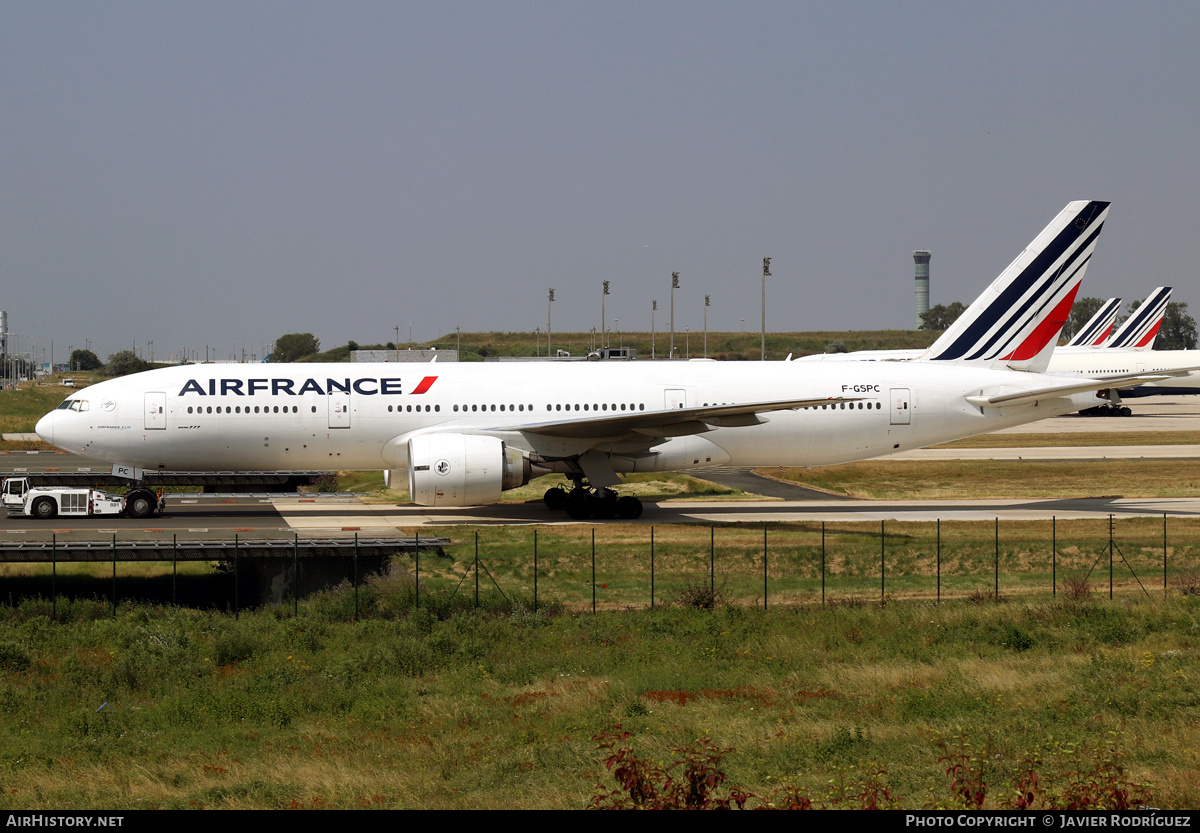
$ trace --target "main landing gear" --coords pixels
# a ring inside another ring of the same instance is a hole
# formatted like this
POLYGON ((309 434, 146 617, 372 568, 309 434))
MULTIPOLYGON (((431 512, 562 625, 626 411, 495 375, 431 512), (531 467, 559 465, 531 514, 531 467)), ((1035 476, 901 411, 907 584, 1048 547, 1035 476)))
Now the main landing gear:
POLYGON ((578 482, 570 490, 560 487, 554 487, 547 490, 544 496, 544 503, 550 510, 565 510, 572 519, 583 520, 593 517, 600 519, 620 518, 630 520, 640 517, 643 511, 642 503, 638 498, 631 496, 618 497, 617 493, 610 489, 596 489, 578 482))
POLYGON ((1105 405, 1097 406, 1080 411, 1078 415, 1088 417, 1126 417, 1131 416, 1132 412, 1130 407, 1116 404, 1107 404, 1105 405))

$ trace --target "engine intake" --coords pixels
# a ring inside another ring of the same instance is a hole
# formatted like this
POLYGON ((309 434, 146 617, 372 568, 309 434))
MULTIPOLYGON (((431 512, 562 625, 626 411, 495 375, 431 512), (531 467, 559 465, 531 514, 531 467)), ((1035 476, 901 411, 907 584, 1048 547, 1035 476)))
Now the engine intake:
POLYGON ((465 506, 497 503, 502 492, 522 486, 530 480, 532 467, 528 458, 519 449, 510 449, 497 437, 440 432, 419 435, 409 440, 408 449, 410 494, 413 503, 425 506, 465 506))

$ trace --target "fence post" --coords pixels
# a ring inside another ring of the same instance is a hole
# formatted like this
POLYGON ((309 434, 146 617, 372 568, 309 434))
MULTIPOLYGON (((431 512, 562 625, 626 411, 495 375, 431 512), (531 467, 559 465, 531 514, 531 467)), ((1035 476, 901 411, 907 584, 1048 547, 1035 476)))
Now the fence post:
POLYGON ((239 596, 238 589, 239 567, 239 534, 235 532, 234 567, 234 597, 235 621, 240 617, 239 596))
POLYGON ((593 526, 591 532, 591 578, 592 600, 592 613, 596 614, 596 583, 595 560, 595 527, 593 526))
POLYGON ((711 522, 708 526, 708 593, 714 597, 716 594, 716 528, 711 522))
POLYGON ((414 550, 415 572, 415 609, 419 609, 419 529, 414 532, 414 550))
POLYGON ((357 622, 359 615, 359 588, 357 578, 358 559, 359 555, 358 532, 355 532, 354 538, 353 573, 354 599, 354 621, 357 622))
POLYGON ((936 566, 937 588, 937 603, 940 604, 941 592, 941 550, 940 527, 940 517, 936 522, 936 566))
POLYGON ((56 581, 56 533, 52 535, 52 618, 57 622, 57 604, 56 581))
POLYGON ((653 524, 650 530, 651 534, 650 543, 650 568, 651 609, 653 610, 655 606, 655 530, 653 524))
POLYGON ((768 562, 767 535, 768 525, 764 521, 763 530, 763 577, 764 599, 764 611, 768 609, 768 588, 767 584, 768 562))
POLYGON ((1109 597, 1111 601, 1113 597, 1114 582, 1113 565, 1113 515, 1110 514, 1108 520, 1108 535, 1109 539, 1108 543, 1109 555, 1109 597))
POLYGON ((474 556, 475 586, 474 591, 475 595, 474 604, 476 610, 479 606, 479 566, 478 543, 478 531, 474 531, 474 556))
POLYGON ((999 518, 995 517, 995 529, 994 538, 995 542, 994 557, 994 601, 999 601, 998 585, 999 571, 999 554, 998 531, 999 518))
POLYGON ((112 611, 115 618, 116 611, 116 598, 117 590, 116 586, 117 570, 117 561, 115 539, 115 532, 112 536, 112 564, 113 568, 112 579, 112 611))
POLYGON ((173 566, 172 579, 172 605, 177 607, 177 534, 173 533, 173 546, 172 550, 173 556, 172 562, 173 566))
POLYGON ((885 603, 886 599, 885 580, 885 521, 881 519, 881 605, 885 603))
POLYGON ((1057 553, 1056 544, 1056 516, 1052 516, 1052 598, 1056 599, 1056 557, 1057 553))
POLYGON ((1166 597, 1168 584, 1167 573, 1167 515, 1164 511, 1163 518, 1163 580, 1164 598, 1166 597))
POLYGON ((826 598, 826 531, 825 522, 822 520, 821 529, 821 595, 822 607, 825 608, 826 598))
POLYGON ((538 609, 538 531, 535 527, 533 541, 533 611, 536 613, 538 609))
POLYGON ((294 569, 293 588, 293 611, 294 617, 298 615, 299 570, 298 567, 298 533, 294 531, 293 550, 294 569))

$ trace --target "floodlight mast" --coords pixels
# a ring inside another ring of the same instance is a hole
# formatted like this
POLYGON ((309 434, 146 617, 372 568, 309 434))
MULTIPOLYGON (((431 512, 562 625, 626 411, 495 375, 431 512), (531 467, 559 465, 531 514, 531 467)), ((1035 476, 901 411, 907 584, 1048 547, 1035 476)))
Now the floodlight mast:
POLYGON ((765 345, 765 278, 771 275, 770 269, 771 257, 764 257, 762 268, 762 325, 761 348, 761 360, 765 361, 766 354, 765 345))
POLYGON ((547 335, 547 357, 551 358, 551 305, 555 299, 555 288, 549 288, 548 293, 548 312, 547 335))
POLYGON ((652 303, 652 359, 656 358, 656 344, 655 321, 655 312, 657 309, 657 300, 653 298, 652 303))
POLYGON ((669 358, 674 359, 675 355, 674 340, 674 302, 673 298, 675 289, 679 288, 679 279, 680 273, 677 271, 672 272, 671 283, 670 308, 670 349, 669 358))
POLYGON ((606 330, 605 303, 606 296, 610 295, 610 281, 606 279, 602 281, 602 320, 601 327, 602 341, 601 346, 603 347, 608 346, 605 340, 604 334, 606 330))

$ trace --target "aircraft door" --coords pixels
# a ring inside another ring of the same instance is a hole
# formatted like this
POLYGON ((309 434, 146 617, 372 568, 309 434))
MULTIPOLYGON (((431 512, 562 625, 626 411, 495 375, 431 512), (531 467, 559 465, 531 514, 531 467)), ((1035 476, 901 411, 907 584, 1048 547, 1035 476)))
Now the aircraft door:
POLYGON ((144 426, 146 430, 160 430, 166 428, 166 399, 165 392, 145 392, 145 405, 144 426))
POLYGON ((686 391, 683 389, 667 389, 665 392, 665 401, 664 405, 666 409, 678 409, 686 407, 686 391))
POLYGON ((909 425, 911 420, 910 401, 910 390, 906 388, 892 388, 890 392, 890 425, 909 425))
POLYGON ((341 392, 331 392, 328 396, 328 428, 350 428, 350 394, 341 392))

